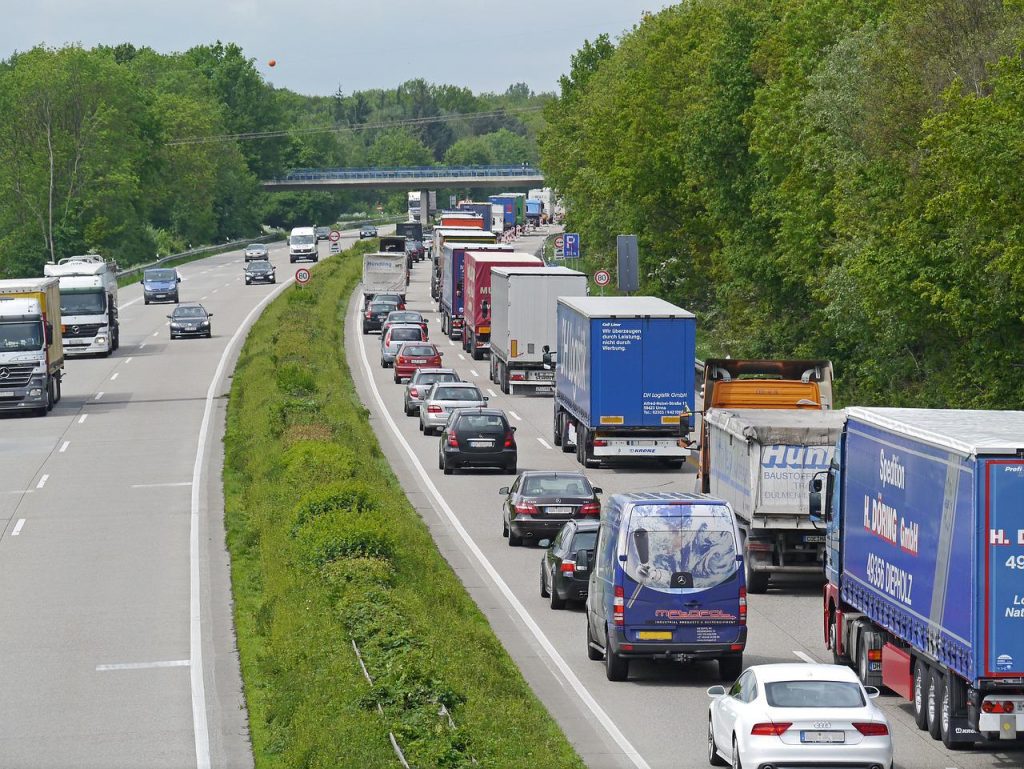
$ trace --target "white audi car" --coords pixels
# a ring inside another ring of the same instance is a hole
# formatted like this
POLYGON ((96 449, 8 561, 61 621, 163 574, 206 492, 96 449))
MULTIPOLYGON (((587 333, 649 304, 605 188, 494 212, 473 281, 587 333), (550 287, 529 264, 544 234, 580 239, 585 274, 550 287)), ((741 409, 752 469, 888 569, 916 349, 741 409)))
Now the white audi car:
POLYGON ((771 766, 803 766, 840 765, 854 769, 892 769, 893 747, 887 719, 872 700, 880 694, 875 687, 863 687, 852 669, 843 666, 823 664, 784 663, 748 667, 728 690, 722 686, 713 686, 707 690, 712 699, 709 710, 708 757, 710 765, 754 769, 771 766))

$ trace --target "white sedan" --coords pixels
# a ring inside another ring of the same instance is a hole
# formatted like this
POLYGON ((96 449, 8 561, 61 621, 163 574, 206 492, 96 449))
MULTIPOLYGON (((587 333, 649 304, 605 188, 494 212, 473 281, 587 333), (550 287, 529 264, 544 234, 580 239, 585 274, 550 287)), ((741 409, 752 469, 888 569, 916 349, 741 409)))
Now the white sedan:
POLYGON ((863 687, 853 670, 843 666, 822 664, 784 663, 748 667, 728 690, 721 686, 709 687, 708 694, 713 698, 709 708, 708 759, 712 766, 750 767, 838 764, 853 769, 892 769, 893 747, 887 720, 882 712, 872 701, 879 693, 875 687, 863 687))

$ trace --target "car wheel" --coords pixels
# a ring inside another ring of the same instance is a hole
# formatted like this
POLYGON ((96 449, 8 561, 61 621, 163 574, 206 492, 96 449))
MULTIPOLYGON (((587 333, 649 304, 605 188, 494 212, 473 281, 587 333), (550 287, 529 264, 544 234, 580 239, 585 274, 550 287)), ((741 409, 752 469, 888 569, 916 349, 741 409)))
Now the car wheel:
POLYGON ((926 700, 927 722, 928 732, 933 739, 938 740, 941 738, 940 726, 940 714, 939 710, 942 695, 943 683, 943 676, 939 671, 931 669, 929 679, 929 689, 928 696, 926 700))
POLYGON ((366 326, 364 326, 366 325, 362 326, 362 334, 364 335, 368 335, 368 330, 366 326))
POLYGON ((206 333, 206 338, 212 338, 212 329, 206 333))
POLYGON ((743 654, 736 654, 718 658, 719 676, 722 681, 731 682, 736 680, 742 672, 743 666, 743 654))
POLYGON ((549 597, 549 591, 547 587, 545 578, 546 572, 544 560, 542 560, 540 566, 540 596, 545 598, 549 597))
POLYGON ((511 547, 516 547, 522 545, 522 538, 520 535, 516 535, 510 527, 508 538, 508 545, 511 547))
POLYGON ((709 715, 708 728, 708 761, 710 765, 718 767, 728 766, 728 762, 719 755, 716 746, 714 738, 713 722, 709 715))
POLYGON ((505 472, 509 474, 516 475, 517 473, 517 463, 513 463, 505 467, 505 472))
POLYGON ((252 282, 251 279, 246 279, 245 282, 246 285, 251 285, 252 282))
POLYGON ((438 459, 438 467, 439 471, 444 469, 444 464, 442 455, 439 452, 438 459))
POLYGON ((558 596, 554 574, 553 572, 551 576, 550 586, 549 605, 552 610, 559 610, 564 608, 566 604, 566 600, 558 596))
POLYGON ((406 416, 412 416, 415 414, 414 413, 410 408, 408 404, 404 404, 404 411, 406 416))
POLYGON ((399 384, 400 382, 400 378, 397 371, 396 371, 393 378, 395 384, 399 384))
POLYGON ((928 723, 927 708, 928 688, 930 684, 930 672, 929 667, 922 659, 916 659, 914 667, 913 694, 914 720, 918 729, 923 731, 927 729, 928 723))
POLYGON ((603 656, 601 651, 595 647, 590 625, 589 616, 587 616, 586 619, 587 627, 586 631, 587 645, 587 655, 589 660, 596 661, 601 660, 603 656))
POLYGON ((425 432, 425 428, 423 423, 422 420, 418 420, 418 428, 420 432, 426 434, 425 432))
POLYGON ((629 660, 614 652, 611 646, 610 641, 606 635, 605 654, 605 664, 606 678, 611 681, 624 681, 628 679, 629 665, 629 660))
MULTIPOLYGON (((502 519, 502 537, 508 537, 510 529, 507 521, 503 514, 502 519)), ((543 563, 542 565, 542 577, 543 575, 543 563)))
POLYGON ((150 304, 150 300, 148 299, 144 299, 144 303, 145 305, 149 305, 150 304))

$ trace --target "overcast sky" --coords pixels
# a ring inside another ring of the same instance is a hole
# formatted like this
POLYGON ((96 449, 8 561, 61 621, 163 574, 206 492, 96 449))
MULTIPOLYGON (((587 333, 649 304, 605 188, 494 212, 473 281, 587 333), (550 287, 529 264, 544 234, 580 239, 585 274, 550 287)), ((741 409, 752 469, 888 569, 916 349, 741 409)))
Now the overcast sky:
POLYGON ((475 92, 502 91, 514 82, 525 82, 535 91, 552 91, 581 43, 606 31, 614 38, 637 23, 644 10, 656 11, 668 4, 662 0, 316 0, 3 0, 3 20, 0 24, 0 59, 42 43, 53 47, 76 42, 86 47, 126 42, 168 53, 219 40, 238 43, 272 84, 305 94, 330 95, 340 86, 346 92, 376 87, 391 87, 413 78, 468 87, 475 92), (277 63, 273 69, 266 63, 273 58, 277 63))

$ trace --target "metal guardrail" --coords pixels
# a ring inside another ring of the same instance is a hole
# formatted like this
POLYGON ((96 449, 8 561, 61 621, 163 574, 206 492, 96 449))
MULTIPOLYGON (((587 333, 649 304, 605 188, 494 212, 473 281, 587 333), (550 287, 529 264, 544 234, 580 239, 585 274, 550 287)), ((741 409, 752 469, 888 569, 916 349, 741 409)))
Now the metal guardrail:
POLYGON ((539 169, 528 166, 477 166, 455 167, 428 167, 388 168, 373 168, 295 169, 282 178, 276 178, 269 181, 279 182, 334 180, 357 180, 361 179, 374 180, 403 179, 433 179, 486 177, 531 178, 544 176, 539 169))
POLYGON ((114 274, 119 279, 138 273, 150 268, 157 267, 171 261, 225 249, 231 249, 251 243, 265 243, 281 239, 281 234, 274 234, 255 238, 231 241, 220 244, 216 244, 199 247, 182 252, 165 256, 151 262, 140 265, 135 265, 119 271, 114 274))

